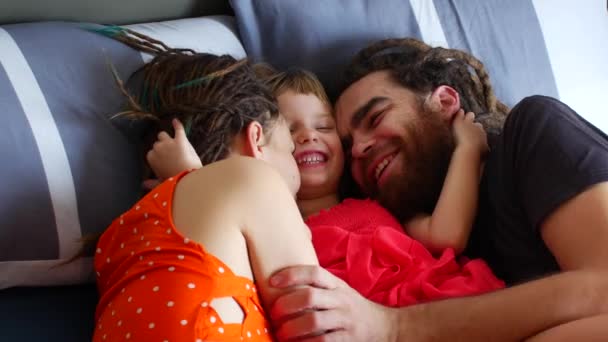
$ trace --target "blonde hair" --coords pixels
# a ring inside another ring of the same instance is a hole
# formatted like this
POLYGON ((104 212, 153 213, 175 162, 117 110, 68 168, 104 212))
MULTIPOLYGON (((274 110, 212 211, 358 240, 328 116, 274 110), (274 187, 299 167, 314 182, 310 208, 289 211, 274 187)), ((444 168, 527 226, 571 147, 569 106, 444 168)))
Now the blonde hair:
POLYGON ((261 63, 254 66, 254 69, 256 73, 267 85, 271 90, 274 96, 277 97, 287 91, 292 91, 298 94, 302 94, 306 95, 311 94, 315 96, 322 102, 327 105, 332 106, 328 96, 320 80, 312 72, 299 68, 290 68, 285 71, 278 71, 267 64, 261 63))

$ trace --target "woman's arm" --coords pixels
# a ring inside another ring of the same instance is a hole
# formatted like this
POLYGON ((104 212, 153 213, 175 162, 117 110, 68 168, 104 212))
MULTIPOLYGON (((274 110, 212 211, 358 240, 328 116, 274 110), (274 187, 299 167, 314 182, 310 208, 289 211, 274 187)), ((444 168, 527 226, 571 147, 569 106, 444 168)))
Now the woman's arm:
POLYGON ((270 307, 276 298, 291 290, 272 288, 268 281, 271 275, 279 270, 289 266, 298 265, 319 265, 312 243, 310 231, 302 219, 293 195, 289 190, 287 185, 277 171, 264 162, 257 160, 249 160, 247 171, 242 174, 241 182, 247 184, 247 192, 240 197, 243 201, 243 232, 246 240, 254 277, 263 302, 266 307, 270 307))
POLYGON ((478 196, 478 188, 481 172, 482 156, 488 149, 485 133, 479 125, 473 122, 474 116, 471 112, 464 115, 461 111, 454 119, 453 128, 456 144, 440 196, 432 215, 423 214, 416 217, 406 223, 404 228, 409 235, 423 244, 432 252, 440 251, 446 248, 453 248, 457 254, 463 251, 468 241, 477 208, 478 196))
POLYGON ((270 307, 277 296, 288 292, 293 289, 278 289, 270 288, 268 280, 271 274, 287 266, 302 265, 319 265, 312 245, 310 232, 300 216, 294 197, 280 174, 266 162, 249 157, 233 156, 224 160, 210 164, 189 174, 179 181, 174 195, 173 212, 174 222, 177 228, 187 237, 202 244, 206 250, 227 264, 236 275, 253 278, 264 307, 270 307))

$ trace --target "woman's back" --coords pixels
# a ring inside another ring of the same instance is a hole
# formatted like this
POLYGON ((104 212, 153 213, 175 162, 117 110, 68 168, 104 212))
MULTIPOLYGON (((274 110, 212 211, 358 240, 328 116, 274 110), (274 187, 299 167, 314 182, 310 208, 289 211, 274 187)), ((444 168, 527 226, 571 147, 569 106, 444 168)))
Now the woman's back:
POLYGON ((283 267, 299 263, 316 263, 314 253, 301 252, 307 249, 313 252, 309 233, 301 220, 291 193, 280 174, 265 162, 247 157, 233 156, 195 171, 172 177, 154 189, 125 214, 115 220, 101 238, 95 261, 101 298, 97 313, 98 323, 102 328, 96 335, 97 340, 103 340, 103 336, 114 338, 118 336, 145 339, 145 333, 154 334, 164 333, 171 338, 177 329, 181 338, 202 336, 186 327, 190 324, 205 322, 205 337, 212 338, 218 334, 228 338, 249 333, 262 339, 269 339, 269 326, 264 316, 259 294, 267 302, 279 293, 269 291, 266 280, 271 273, 283 267), (134 322, 142 321, 151 330, 132 328, 134 322), (110 330, 103 330, 104 326, 116 326, 110 330))
POLYGON ((206 246, 208 252, 223 260, 236 274, 253 279, 252 266, 249 261, 250 253, 266 244, 270 245, 279 237, 270 234, 274 219, 286 215, 291 218, 290 222, 302 222, 300 226, 292 224, 284 229, 292 234, 303 234, 310 237, 309 232, 299 215, 295 201, 283 179, 276 170, 263 161, 248 157, 235 156, 210 164, 187 175, 177 185, 173 202, 173 216, 175 225, 184 235, 206 246))

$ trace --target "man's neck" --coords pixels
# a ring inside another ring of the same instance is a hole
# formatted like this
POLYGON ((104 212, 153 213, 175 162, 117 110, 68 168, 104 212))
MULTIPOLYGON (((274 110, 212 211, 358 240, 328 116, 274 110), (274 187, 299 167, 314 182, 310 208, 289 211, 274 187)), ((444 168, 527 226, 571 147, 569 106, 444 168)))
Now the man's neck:
POLYGON ((297 199, 297 204, 301 214, 304 219, 306 219, 310 216, 319 213, 321 210, 330 208, 340 203, 339 202, 338 195, 335 193, 312 199, 297 199))

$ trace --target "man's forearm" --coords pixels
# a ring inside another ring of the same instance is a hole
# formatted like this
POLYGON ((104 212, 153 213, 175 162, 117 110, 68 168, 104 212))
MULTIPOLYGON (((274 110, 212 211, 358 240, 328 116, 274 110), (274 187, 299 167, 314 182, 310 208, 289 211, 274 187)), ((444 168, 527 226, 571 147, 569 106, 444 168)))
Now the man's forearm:
POLYGON ((526 340, 526 342, 558 342, 563 341, 567 342, 574 341, 583 341, 587 342, 596 341, 605 341, 608 336, 608 315, 602 315, 585 318, 560 325, 547 330, 531 338, 526 340))
POLYGON ((597 271, 573 271, 563 273, 503 290, 474 297, 458 298, 397 309, 393 312, 397 317, 396 321, 399 326, 394 328, 400 332, 397 341, 508 341, 521 340, 558 325, 588 317, 608 313, 608 274, 597 271))

